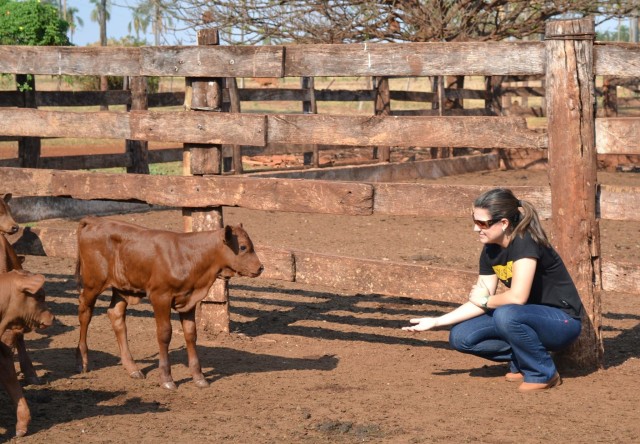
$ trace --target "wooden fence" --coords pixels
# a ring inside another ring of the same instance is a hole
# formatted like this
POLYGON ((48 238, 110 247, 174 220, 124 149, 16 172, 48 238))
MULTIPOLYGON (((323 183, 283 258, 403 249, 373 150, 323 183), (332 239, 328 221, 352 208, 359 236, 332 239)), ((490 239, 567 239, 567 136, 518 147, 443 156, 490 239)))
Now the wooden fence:
MULTIPOLYGON (((0 109, 1 136, 106 138, 184 143, 188 171, 201 176, 165 177, 142 175, 114 175, 39 169, 0 168, 4 191, 22 195, 134 201, 191 209, 195 230, 211 225, 211 208, 229 205, 264 210, 366 215, 377 213, 466 217, 470 200, 487 187, 386 183, 332 182, 319 180, 208 175, 220 172, 221 145, 322 144, 345 146, 442 146, 466 148, 548 149, 550 187, 514 187, 517 194, 535 203, 553 223, 554 241, 576 282, 589 316, 573 357, 582 365, 596 365, 601 361, 600 292, 604 290, 640 293, 640 265, 602 262, 597 218, 640 221, 640 193, 638 188, 597 185, 596 153, 640 154, 639 118, 595 118, 594 76, 638 77, 640 62, 640 44, 594 44, 594 25, 591 19, 548 22, 545 42, 368 44, 237 47, 209 46, 205 38, 195 47, 89 48, 0 46, 0 72, 19 74, 115 75, 124 76, 186 76, 187 92, 188 111, 74 112, 27 109, 0 109), (476 116, 344 116, 309 114, 255 114, 212 112, 221 102, 221 78, 245 77, 392 76, 453 76, 457 75, 504 76, 545 76, 545 98, 548 127, 546 135, 528 129, 523 118, 476 116)), ((264 246, 262 256, 268 270, 263 277, 387 294, 455 300, 452 288, 466 288, 474 279, 474 273, 444 273, 431 267, 277 250, 264 246)), ((45 229, 24 230, 18 245, 23 251, 74 256, 73 234, 45 229)), ((211 296, 212 302, 224 302, 224 296, 211 296)))

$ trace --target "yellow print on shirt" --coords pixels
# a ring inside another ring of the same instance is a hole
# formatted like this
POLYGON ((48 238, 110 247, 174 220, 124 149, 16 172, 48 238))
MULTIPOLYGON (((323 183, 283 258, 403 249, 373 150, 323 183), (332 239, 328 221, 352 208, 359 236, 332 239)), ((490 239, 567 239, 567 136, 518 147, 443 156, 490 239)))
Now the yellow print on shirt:
POLYGON ((497 276, 501 281, 508 281, 512 278, 513 274, 513 261, 509 261, 504 265, 496 265, 492 267, 497 276))

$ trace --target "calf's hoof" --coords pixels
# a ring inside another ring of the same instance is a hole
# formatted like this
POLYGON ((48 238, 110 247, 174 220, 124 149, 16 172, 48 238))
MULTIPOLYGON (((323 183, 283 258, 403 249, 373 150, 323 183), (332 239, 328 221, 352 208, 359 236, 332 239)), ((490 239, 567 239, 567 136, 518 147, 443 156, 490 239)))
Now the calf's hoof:
POLYGON ((194 384, 199 388, 205 388, 209 387, 209 383, 203 378, 204 379, 200 379, 194 380, 194 384))
POLYGON ((16 438, 20 438, 25 436, 27 434, 27 430, 26 429, 24 430, 20 429, 16 429, 16 438))
POLYGON ((177 390, 177 388, 176 384, 172 381, 168 382, 165 382, 161 383, 161 387, 168 390, 173 391, 177 390))
POLYGON ((131 373, 130 372, 130 377, 133 379, 145 379, 145 375, 139 370, 138 370, 131 373))
POLYGON ((41 379, 39 378, 35 375, 31 376, 25 376, 24 380, 27 385, 41 385, 42 383, 41 379))

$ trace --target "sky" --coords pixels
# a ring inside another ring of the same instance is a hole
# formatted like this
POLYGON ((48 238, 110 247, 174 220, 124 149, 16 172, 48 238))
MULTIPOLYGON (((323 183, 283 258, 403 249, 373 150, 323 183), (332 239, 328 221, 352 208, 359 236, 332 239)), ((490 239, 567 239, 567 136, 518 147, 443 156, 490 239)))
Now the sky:
MULTIPOLYGON (((85 46, 95 43, 99 41, 99 28, 98 24, 90 19, 91 11, 96 7, 88 0, 67 0, 67 7, 73 7, 78 9, 80 17, 84 24, 81 28, 79 25, 72 39, 72 43, 77 46, 85 46)), ((112 38, 117 40, 130 34, 127 28, 132 20, 131 12, 128 8, 121 6, 117 6, 113 3, 126 4, 126 0, 120 0, 118 1, 112 1, 111 14, 111 19, 107 24, 107 37, 112 38)), ((617 20, 611 20, 596 29, 598 31, 615 30, 617 26, 617 20)), ((195 44, 195 38, 185 34, 181 36, 183 45, 191 45, 195 44)), ((147 44, 153 44, 154 39, 149 28, 146 36, 141 36, 141 39, 146 38, 147 44)), ((628 27, 628 20, 624 20, 622 24, 628 27)))

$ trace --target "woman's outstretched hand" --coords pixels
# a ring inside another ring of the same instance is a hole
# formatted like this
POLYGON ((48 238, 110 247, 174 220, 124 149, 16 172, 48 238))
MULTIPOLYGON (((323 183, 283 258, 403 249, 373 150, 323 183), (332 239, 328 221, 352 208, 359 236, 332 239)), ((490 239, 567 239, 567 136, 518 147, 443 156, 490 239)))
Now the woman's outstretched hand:
POLYGON ((435 327, 437 322, 437 318, 433 317, 426 317, 424 318, 418 318, 410 319, 410 323, 417 325, 402 327, 402 330, 409 331, 424 331, 429 330, 435 327))

